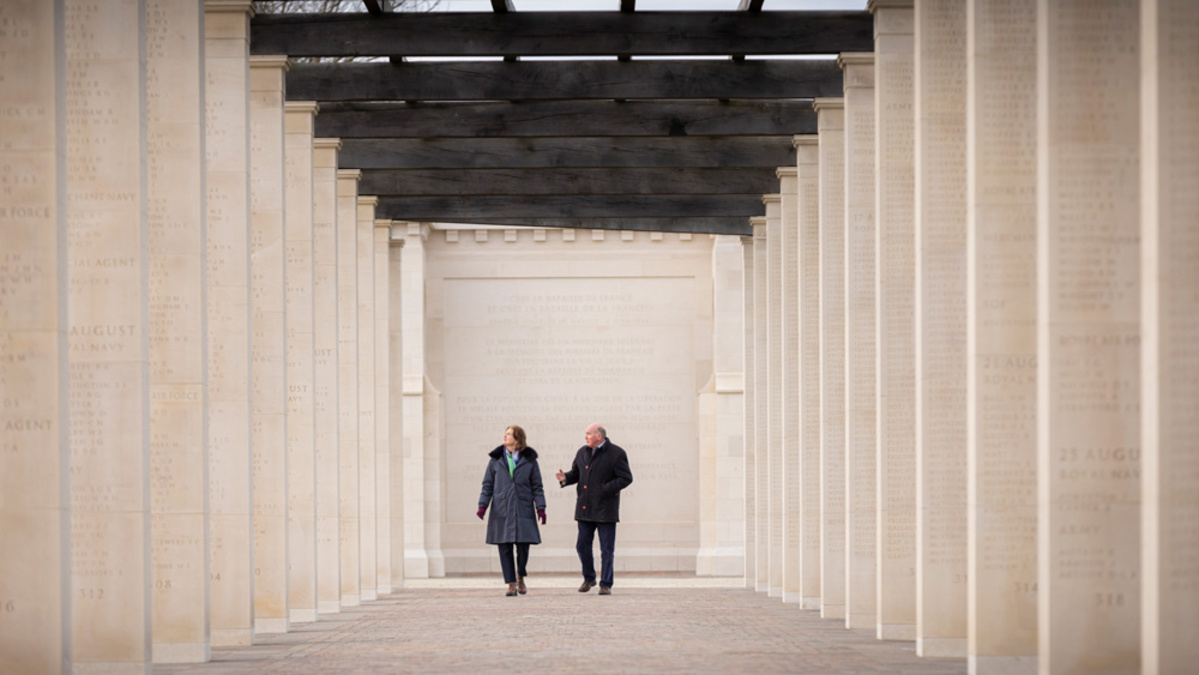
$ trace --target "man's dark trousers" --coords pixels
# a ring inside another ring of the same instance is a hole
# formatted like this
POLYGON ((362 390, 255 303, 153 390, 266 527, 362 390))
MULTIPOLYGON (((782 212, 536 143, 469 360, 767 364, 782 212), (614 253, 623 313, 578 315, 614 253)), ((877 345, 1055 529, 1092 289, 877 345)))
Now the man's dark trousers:
POLYGON ((577 521, 578 527, 578 538, 576 547, 582 567, 582 571, 585 581, 595 584, 596 576, 593 555, 593 549, 594 535, 598 529, 599 534, 601 553, 601 577, 599 585, 604 588, 611 588, 613 584, 613 570, 614 548, 616 532, 616 522, 609 522, 577 521))

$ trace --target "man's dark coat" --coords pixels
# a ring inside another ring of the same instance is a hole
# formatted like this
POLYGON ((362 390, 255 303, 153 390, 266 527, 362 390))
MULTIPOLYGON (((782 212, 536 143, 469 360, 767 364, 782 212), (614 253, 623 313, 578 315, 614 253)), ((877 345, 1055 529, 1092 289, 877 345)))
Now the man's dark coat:
POLYGON ((625 450, 607 439, 592 457, 592 448, 585 445, 578 450, 571 470, 565 473, 564 485, 577 484, 577 497, 575 521, 619 522, 620 492, 634 482, 625 450))
POLYGON ((520 459, 510 477, 502 444, 492 451, 484 476, 478 506, 484 507, 491 503, 486 532, 486 544, 513 543, 541 544, 535 508, 545 509, 546 504, 537 453, 532 447, 525 447, 520 453, 520 459))

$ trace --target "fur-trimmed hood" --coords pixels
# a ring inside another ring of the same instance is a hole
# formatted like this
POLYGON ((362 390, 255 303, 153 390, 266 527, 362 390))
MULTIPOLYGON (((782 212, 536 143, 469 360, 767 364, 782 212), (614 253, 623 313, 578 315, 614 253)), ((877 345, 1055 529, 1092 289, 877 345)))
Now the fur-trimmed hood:
MULTIPOLYGON (((523 459, 534 460, 538 459, 538 453, 531 447, 527 446, 519 452, 523 459)), ((500 445, 490 452, 489 455, 492 459, 498 459, 502 457, 506 446, 500 445)))

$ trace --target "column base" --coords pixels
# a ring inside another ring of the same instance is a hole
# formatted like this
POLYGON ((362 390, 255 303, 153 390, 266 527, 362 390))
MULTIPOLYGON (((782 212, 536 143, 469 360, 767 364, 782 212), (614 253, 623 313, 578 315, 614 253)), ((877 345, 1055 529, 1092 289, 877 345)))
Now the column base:
POLYGON ((819 610, 821 601, 820 597, 804 597, 801 601, 801 609, 808 610, 819 610))
POLYGON ((427 555, 422 551, 406 551, 404 561, 404 574, 406 578, 413 578, 420 579, 429 578, 429 563, 427 555))
POLYGON ((355 607, 361 605, 361 599, 359 594, 343 594, 341 598, 341 605, 343 609, 347 607, 355 607))
POLYGON ((755 581, 754 586, 755 592, 762 593, 768 593, 768 587, 766 583, 762 581, 755 581))
POLYGON ((783 592, 782 587, 768 587, 768 596, 774 598, 782 598, 783 592))
POLYGON ((1035 675, 1038 671, 1038 656, 1033 656, 967 656, 968 670, 969 675, 1035 675))
POLYGON ((782 596, 783 602, 791 604, 799 604, 801 600, 801 594, 797 591, 790 591, 784 590, 782 596))
POLYGON ((841 604, 823 604, 820 608, 822 618, 829 619, 846 619, 846 612, 845 605, 841 604))
POLYGON ((289 629, 289 622, 287 618, 262 618, 260 619, 255 619, 255 632, 265 634, 276 634, 287 633, 289 629))
POLYGON ((289 611, 289 620, 294 623, 312 622, 316 621, 317 613, 317 609, 293 609, 289 611))
POLYGON ((144 675, 152 670, 150 664, 142 662, 86 662, 72 661, 72 675, 144 675))
POLYGON ((363 590, 360 597, 362 602, 373 601, 378 599, 377 591, 373 590, 363 590))
POLYGON ((212 629, 210 632, 210 642, 212 647, 249 646, 253 644, 253 629, 212 629))
POLYGON ((913 624, 878 624, 876 633, 877 639, 884 640, 895 640, 914 641, 916 638, 916 626, 913 624))
POLYGON ((847 629, 872 629, 876 628, 876 616, 872 613, 858 613, 848 612, 845 621, 847 629))
POLYGON ((210 661, 210 651, 208 643, 153 643, 152 648, 152 657, 153 663, 160 664, 202 663, 210 661))
POLYGON ((377 592, 379 596, 386 595, 390 595, 393 591, 391 584, 380 584, 377 592))
POLYGON ((918 638, 916 642, 916 651, 918 656, 930 658, 965 658, 967 653, 967 638, 918 638))
POLYGON ((320 615, 341 613, 341 605, 340 600, 322 600, 318 602, 317 614, 319 619, 320 615))

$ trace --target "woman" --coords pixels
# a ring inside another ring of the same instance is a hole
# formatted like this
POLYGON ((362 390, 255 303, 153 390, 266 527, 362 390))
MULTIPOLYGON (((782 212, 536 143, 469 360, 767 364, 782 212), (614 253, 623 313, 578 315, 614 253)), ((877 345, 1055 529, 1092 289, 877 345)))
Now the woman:
POLYGON ((525 583, 526 569, 530 544, 540 544, 540 537, 537 518, 543 526, 546 522, 544 491, 536 451, 526 445, 526 435, 521 427, 514 425, 506 428, 503 444, 491 451, 482 484, 477 515, 482 520, 490 503, 494 505, 487 526, 486 543, 497 545, 505 582, 509 585, 506 596, 528 593, 525 583), (516 549, 515 566, 513 559, 513 544, 516 549))

